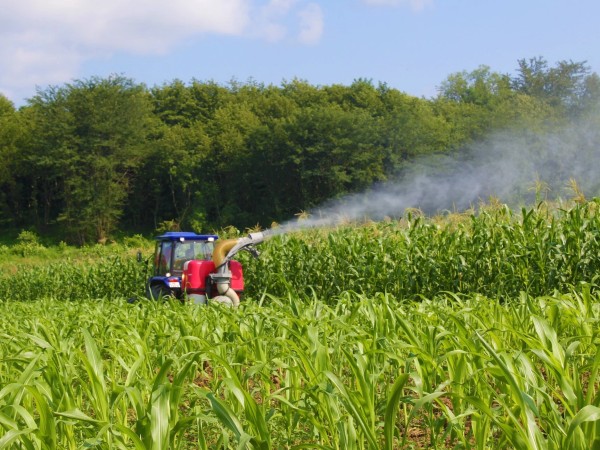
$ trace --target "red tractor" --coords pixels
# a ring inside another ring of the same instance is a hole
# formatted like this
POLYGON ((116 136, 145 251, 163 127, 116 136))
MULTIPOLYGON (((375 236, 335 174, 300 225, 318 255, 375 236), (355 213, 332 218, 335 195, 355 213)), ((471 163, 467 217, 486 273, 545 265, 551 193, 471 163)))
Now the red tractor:
POLYGON ((217 235, 201 235, 190 232, 168 232, 157 237, 153 273, 146 283, 146 297, 153 299, 169 297, 204 305, 210 300, 238 306, 244 289, 243 269, 241 264, 231 258, 240 251, 245 250, 257 257, 259 253, 254 246, 265 239, 265 232, 252 233, 245 237, 237 239, 219 240, 217 235))

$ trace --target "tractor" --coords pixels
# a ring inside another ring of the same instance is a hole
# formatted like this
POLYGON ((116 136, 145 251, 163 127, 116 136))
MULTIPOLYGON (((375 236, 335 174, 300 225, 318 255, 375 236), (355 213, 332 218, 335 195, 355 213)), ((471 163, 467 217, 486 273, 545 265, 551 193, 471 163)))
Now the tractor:
POLYGON ((231 259, 241 250, 249 251, 255 258, 259 255, 255 245, 265 240, 265 232, 250 233, 247 237, 237 239, 219 240, 217 235, 198 234, 191 232, 167 232, 156 237, 153 271, 146 284, 146 296, 151 299, 170 298, 197 304, 205 304, 212 301, 238 306, 244 289, 243 269, 241 263, 231 259))

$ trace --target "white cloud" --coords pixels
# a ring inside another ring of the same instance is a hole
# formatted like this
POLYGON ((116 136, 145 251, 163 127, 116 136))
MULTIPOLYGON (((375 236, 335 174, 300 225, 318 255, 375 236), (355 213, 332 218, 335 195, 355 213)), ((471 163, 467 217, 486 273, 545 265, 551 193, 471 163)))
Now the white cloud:
POLYGON ((22 97, 21 92, 27 91, 27 96, 31 96, 34 86, 63 81, 69 81, 80 66, 83 57, 79 51, 72 51, 69 47, 64 45, 54 36, 48 33, 32 30, 28 30, 21 33, 14 32, 12 33, 0 32, 0 91, 12 99, 17 100, 22 97))
POLYGON ((258 9, 255 20, 253 24, 251 34, 272 42, 280 41, 286 37, 287 33, 287 27, 282 22, 298 0, 270 0, 266 5, 258 9))
POLYGON ((136 55, 160 55, 169 52, 184 40, 203 34, 243 36, 276 42, 287 38, 290 29, 299 30, 296 39, 303 44, 315 44, 323 34, 323 15, 320 6, 307 0, 168 0, 13 0, 0 0, 0 91, 14 100, 32 96, 34 87, 66 83, 77 77, 84 63, 97 59, 108 59, 116 53, 136 55))
POLYGON ((319 5, 315 3, 310 3, 297 14, 300 18, 300 26, 299 41, 305 44, 316 44, 320 39, 323 33, 324 26, 323 13, 319 5))
POLYGON ((221 0, 217 2, 210 0, 170 0, 168 4, 162 0, 130 0, 126 2, 119 0, 62 0, 51 2, 43 0, 22 0, 17 2, 12 2, 4 8, 3 14, 11 19, 11 30, 23 36, 34 31, 40 36, 60 41, 65 45, 91 50, 126 51, 151 54, 163 51, 187 36, 199 33, 241 34, 248 23, 248 2, 244 0, 221 0))
POLYGON ((322 9, 317 3, 300 0, 270 0, 267 4, 257 9, 256 17, 251 26, 251 34, 272 42, 281 41, 285 39, 295 40, 306 45, 312 45, 318 42, 322 36, 324 24, 322 9), (289 38, 290 28, 295 37, 289 38))
POLYGON ((433 4, 433 0, 361 0, 366 4, 372 6, 399 6, 408 4, 415 11, 420 11, 429 5, 433 4))
POLYGON ((0 0, 2 12, 0 19, 0 91, 12 96, 27 89, 27 96, 32 95, 33 86, 66 82, 77 76, 77 72, 86 60, 109 56, 116 52, 136 54, 161 54, 172 48, 183 39, 201 33, 211 33, 235 35, 243 33, 249 20, 249 5, 247 0, 171 0, 167 3, 160 0, 102 0, 57 0, 50 2, 46 0, 0 0))
POLYGON ((288 21, 292 11, 300 9, 299 18, 301 30, 298 40, 304 43, 314 43, 319 39, 323 28, 322 14, 318 5, 301 0, 172 0, 28 0, 0 0, 0 91, 13 97, 18 92, 28 90, 23 96, 31 96, 34 84, 41 85, 65 83, 76 77, 84 62, 99 58, 107 58, 116 53, 139 55, 160 55, 170 51, 184 40, 203 34, 230 35, 252 37, 274 41, 282 40, 294 24, 288 21))

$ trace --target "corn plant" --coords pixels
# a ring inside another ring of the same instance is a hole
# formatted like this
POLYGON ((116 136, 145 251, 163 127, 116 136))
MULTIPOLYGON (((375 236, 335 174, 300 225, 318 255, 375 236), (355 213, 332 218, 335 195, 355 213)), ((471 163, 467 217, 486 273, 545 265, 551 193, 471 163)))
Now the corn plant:
POLYGON ((600 413, 598 330, 600 303, 589 284, 568 293, 533 298, 525 293, 504 303, 482 296, 449 294, 416 302, 400 301, 387 293, 368 296, 347 292, 333 306, 315 296, 309 303, 299 298, 264 297, 261 305, 247 303, 237 310, 216 305, 201 308, 149 302, 133 305, 106 300, 67 302, 51 299, 22 302, 2 302, 0 352, 0 444, 33 448, 221 448, 426 448, 487 448, 496 446, 534 449, 583 448, 600 444, 600 413))
POLYGON ((600 447, 600 297, 595 283, 598 270, 598 202, 552 211, 543 205, 518 212, 500 206, 441 220, 414 215, 405 220, 285 235, 265 243, 262 260, 244 260, 248 289, 242 306, 236 309, 210 304, 206 307, 146 301, 128 305, 124 299, 143 287, 143 267, 127 257, 102 253, 90 266, 66 262, 11 272, 0 277, 0 447, 34 449, 57 448, 150 448, 354 449, 465 448, 583 449, 600 447))

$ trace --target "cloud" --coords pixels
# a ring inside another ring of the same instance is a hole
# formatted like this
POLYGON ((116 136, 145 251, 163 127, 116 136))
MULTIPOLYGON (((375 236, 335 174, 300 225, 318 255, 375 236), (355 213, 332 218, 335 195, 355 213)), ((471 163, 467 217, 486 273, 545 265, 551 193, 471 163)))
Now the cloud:
POLYGON ((274 42, 284 39, 289 28, 300 25, 299 41, 308 44, 316 43, 322 33, 323 21, 320 6, 301 0, 204 0, 116 0, 20 0, 3 2, 0 18, 0 91, 12 98, 30 96, 34 85, 61 84, 76 78, 84 62, 96 59, 107 59, 118 52, 127 55, 164 55, 185 40, 205 34, 212 34, 264 39, 274 42), (290 22, 288 17, 300 8, 299 17, 293 16, 296 24, 290 22))
POLYGON ((160 0, 104 0, 100 2, 93 0, 21 0, 13 2, 4 2, 0 28, 0 90, 11 97, 27 90, 30 95, 33 86, 66 82, 75 77, 85 61, 97 58, 105 58, 117 52, 133 54, 158 55, 168 51, 184 39, 202 33, 238 35, 243 33, 249 21, 249 4, 247 0, 221 0, 217 2, 210 0, 172 0, 167 3, 160 0))
POLYGON ((318 42, 323 34, 324 24, 322 11, 319 5, 315 3, 310 3, 298 13, 300 20, 300 25, 299 42, 306 44, 314 44, 318 42))
MULTIPOLYGON (((112 51, 116 50, 150 54, 162 52, 185 37, 198 33, 241 34, 248 23, 248 2, 243 0, 221 0, 217 2, 210 0, 172 0, 168 3, 160 0, 132 0, 125 2, 118 0, 104 0, 100 2, 93 0, 62 0, 51 2, 40 0, 23 0, 18 2, 12 2, 2 11, 5 17, 11 17, 11 22, 8 28, 17 38, 17 45, 35 44, 39 45, 41 39, 51 39, 71 48, 98 51, 112 51), (28 39, 33 33, 37 36, 32 42, 28 39)), ((6 33, 7 28, 3 28, 2 35, 6 33)))
POLYGON ((73 51, 61 43, 56 37, 44 32, 29 31, 22 33, 12 33, 0 32, 0 92, 8 97, 17 100, 25 92, 31 93, 33 86, 70 80, 81 64, 83 57, 80 51, 73 51))
POLYGON ((254 21, 252 34, 260 38, 263 38, 270 42, 275 42, 280 41, 286 37, 287 33, 287 27, 282 22, 284 18, 288 15, 290 11, 297 2, 297 0, 270 0, 267 4, 261 7, 256 15, 256 20, 254 21))
POLYGON ((293 40, 305 45, 313 45, 319 42, 322 36, 324 27, 324 19, 322 9, 317 3, 298 0, 270 0, 267 4, 259 8, 255 19, 250 27, 250 34, 274 42, 285 40, 293 40), (293 33, 294 37, 289 37, 293 33))
POLYGON ((407 4, 415 11, 420 11, 429 5, 433 4, 433 0, 361 0, 366 4, 370 6, 399 6, 407 4))

